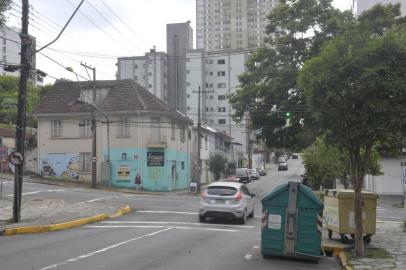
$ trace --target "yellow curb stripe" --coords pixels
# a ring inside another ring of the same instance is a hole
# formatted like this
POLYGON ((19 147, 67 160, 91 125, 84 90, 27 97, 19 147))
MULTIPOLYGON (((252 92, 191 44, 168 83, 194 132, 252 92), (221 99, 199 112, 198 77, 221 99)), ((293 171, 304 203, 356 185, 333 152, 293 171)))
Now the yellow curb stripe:
POLYGON ((92 223, 104 220, 110 217, 106 214, 101 214, 95 216, 76 220, 63 223, 47 225, 33 226, 22 227, 18 228, 14 228, 4 229, 3 234, 6 235, 25 234, 36 233, 40 233, 60 230, 67 229, 80 226, 85 224, 92 223))
POLYGON ((111 218, 115 218, 125 214, 128 213, 132 212, 132 210, 130 206, 128 205, 120 209, 114 214, 109 217, 111 218))
POLYGON ((352 270, 353 268, 349 265, 348 264, 347 257, 344 251, 342 251, 338 254, 342 265, 344 269, 348 270, 352 270))

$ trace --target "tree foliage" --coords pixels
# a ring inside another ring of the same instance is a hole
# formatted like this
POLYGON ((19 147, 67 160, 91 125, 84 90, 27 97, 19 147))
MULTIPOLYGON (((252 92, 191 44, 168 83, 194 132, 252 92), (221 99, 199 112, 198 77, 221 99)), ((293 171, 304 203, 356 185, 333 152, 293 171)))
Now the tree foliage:
POLYGON ((219 180, 222 174, 225 170, 227 162, 227 158, 225 156, 216 154, 218 155, 211 156, 209 160, 209 171, 213 173, 214 175, 215 180, 219 180))
MULTIPOLYGON (((19 86, 19 78, 11 76, 0 76, 0 123, 14 124, 16 123, 17 113, 18 94, 19 86)), ((33 108, 38 104, 43 88, 34 86, 32 83, 28 83, 27 88, 26 102, 27 122, 27 126, 35 126, 35 122, 31 115, 33 108)))
MULTIPOLYGON (((324 136, 321 136, 316 139, 315 143, 304 151, 302 155, 305 169, 313 188, 318 188, 322 186, 325 188, 332 188, 334 181, 339 178, 347 182, 347 176, 351 176, 351 166, 348 153, 345 149, 340 148, 336 145, 328 142, 324 136)), ((380 155, 376 149, 372 149, 370 163, 368 167, 367 173, 371 175, 381 175, 382 173, 380 163, 380 155)))
POLYGON ((7 19, 5 15, 5 12, 10 9, 11 6, 13 2, 11 1, 13 0, 0 0, 0 28, 3 28, 5 25, 7 19))
POLYGON ((310 102, 315 117, 328 139, 347 151, 349 157, 352 181, 354 185, 355 195, 356 253, 361 256, 364 252, 362 237, 362 224, 361 191, 365 174, 368 172, 373 157, 372 153, 375 145, 384 140, 392 133, 405 126, 406 114, 404 107, 406 103, 406 68, 404 64, 406 60, 406 25, 401 24, 399 5, 378 5, 361 15, 358 21, 350 30, 328 42, 323 48, 319 56, 314 57, 306 62, 300 73, 299 84, 300 88, 304 90, 306 97, 310 102))
POLYGON ((291 149, 297 151, 311 144, 318 131, 310 114, 302 92, 297 86, 297 76, 300 68, 306 60, 319 54, 322 43, 340 34, 352 24, 354 19, 350 12, 342 12, 332 7, 331 0, 282 0, 271 12, 268 17, 267 33, 269 37, 266 41, 266 45, 253 53, 246 64, 248 71, 240 77, 241 88, 229 97, 230 102, 235 110, 235 118, 240 119, 244 118, 244 113, 248 111, 254 127, 262 128, 262 137, 268 146, 291 149), (288 119, 284 116, 284 112, 290 112, 289 125, 286 125, 288 119), (305 128, 299 123, 304 118, 305 128))

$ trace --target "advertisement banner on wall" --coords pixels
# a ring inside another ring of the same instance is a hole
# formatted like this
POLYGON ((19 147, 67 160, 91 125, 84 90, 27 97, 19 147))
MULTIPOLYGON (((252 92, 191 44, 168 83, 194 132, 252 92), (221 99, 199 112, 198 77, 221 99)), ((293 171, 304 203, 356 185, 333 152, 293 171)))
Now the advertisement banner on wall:
POLYGON ((129 169, 128 165, 120 165, 117 169, 117 180, 120 181, 129 181, 130 179, 130 167, 129 169))
POLYGON ((147 152, 147 166, 164 166, 164 152, 147 152))

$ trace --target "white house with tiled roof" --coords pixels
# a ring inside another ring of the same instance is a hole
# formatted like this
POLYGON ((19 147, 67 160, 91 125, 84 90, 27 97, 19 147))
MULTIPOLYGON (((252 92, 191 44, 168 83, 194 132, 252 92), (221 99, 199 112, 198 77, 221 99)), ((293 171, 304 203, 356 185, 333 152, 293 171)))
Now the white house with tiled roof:
POLYGON ((109 81, 84 82, 58 81, 54 84, 54 89, 43 98, 34 113, 38 120, 38 173, 48 176, 90 181, 91 175, 92 133, 91 129, 92 107, 77 100, 84 99, 96 106, 108 116, 110 133, 109 139, 111 172, 104 170, 108 160, 107 121, 101 113, 95 112, 97 124, 97 180, 117 187, 134 188, 155 191, 168 191, 186 188, 191 180, 191 170, 193 122, 183 114, 170 110, 167 105, 133 80, 113 80, 109 81))

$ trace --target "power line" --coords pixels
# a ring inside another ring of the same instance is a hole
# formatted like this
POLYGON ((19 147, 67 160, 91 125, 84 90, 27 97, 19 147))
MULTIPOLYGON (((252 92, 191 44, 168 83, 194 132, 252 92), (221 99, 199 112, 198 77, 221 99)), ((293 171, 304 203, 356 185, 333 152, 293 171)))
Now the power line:
POLYGON ((116 14, 105 2, 106 1, 101 0, 100 1, 114 16, 125 26, 139 39, 143 42, 146 47, 150 46, 134 31, 129 25, 128 27, 128 25, 125 21, 121 19, 121 17, 116 14))
MULTIPOLYGON (((101 31, 108 37, 113 41, 121 45, 122 44, 118 41, 104 30, 96 23, 91 19, 83 12, 79 10, 79 13, 84 17, 93 25, 98 29, 101 31)), ((74 7, 76 6, 70 1, 72 0, 64 0, 67 2, 74 7)), ((128 50, 127 47, 126 50, 128 50)))
POLYGON ((129 40, 127 38, 123 33, 108 20, 93 4, 91 4, 90 0, 88 0, 86 3, 94 9, 106 22, 107 23, 115 30, 128 42, 135 48, 139 51, 142 52, 144 52, 141 49, 129 40))
POLYGON ((41 52, 38 53, 50 60, 64 69, 68 72, 71 72, 85 80, 88 81, 88 79, 81 75, 73 71, 68 71, 66 70, 66 66, 65 66, 56 60, 46 55, 41 52))

